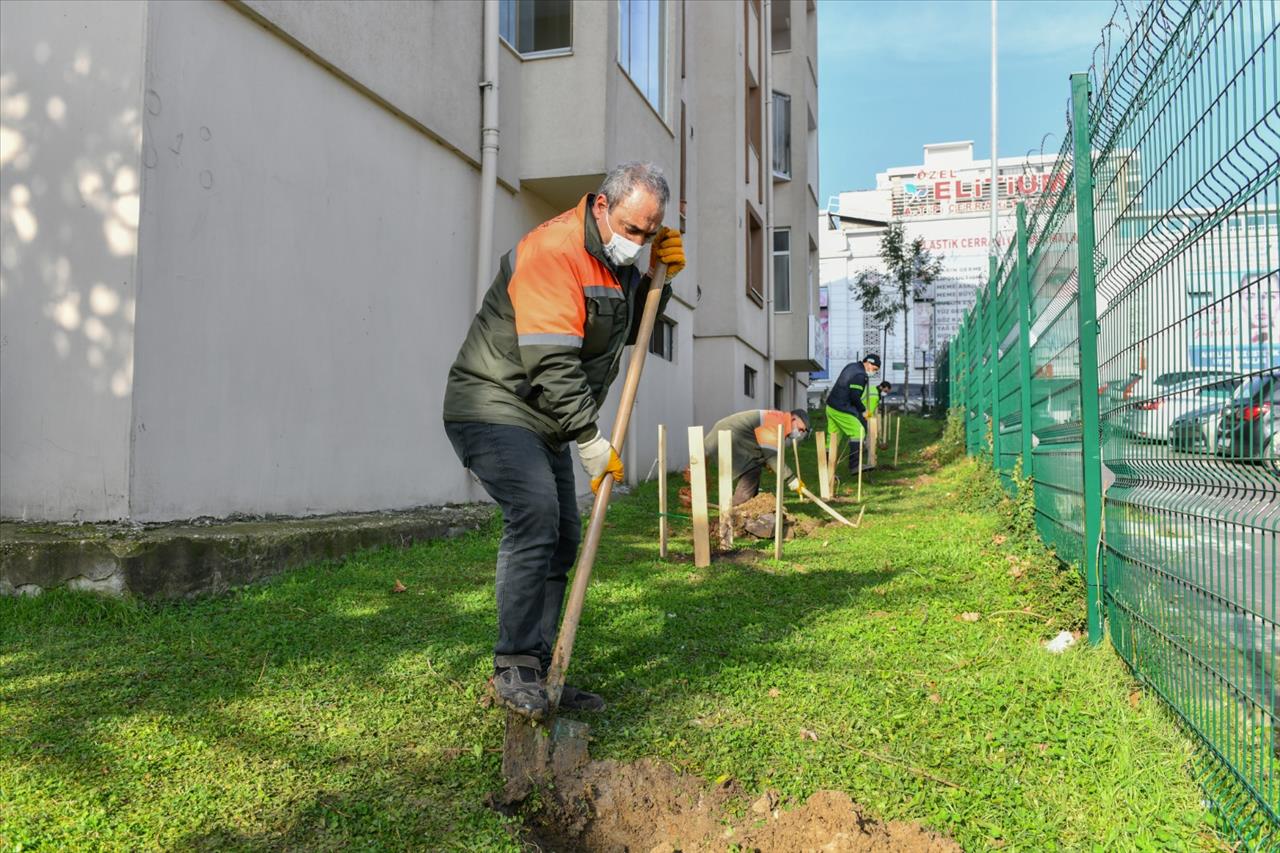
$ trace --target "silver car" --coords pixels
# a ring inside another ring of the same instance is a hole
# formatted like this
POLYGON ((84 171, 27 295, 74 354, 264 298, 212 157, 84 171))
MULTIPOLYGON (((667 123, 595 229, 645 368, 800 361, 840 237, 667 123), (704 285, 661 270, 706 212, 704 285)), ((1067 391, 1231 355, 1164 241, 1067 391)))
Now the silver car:
POLYGON ((1171 426, 1185 416, 1203 408, 1214 407, 1220 412, 1242 381, 1240 377, 1228 371, 1216 370, 1182 370, 1159 375, 1148 382, 1145 376, 1133 380, 1124 390, 1125 409, 1121 419, 1126 432, 1133 437, 1141 440, 1163 442, 1170 439, 1171 426))

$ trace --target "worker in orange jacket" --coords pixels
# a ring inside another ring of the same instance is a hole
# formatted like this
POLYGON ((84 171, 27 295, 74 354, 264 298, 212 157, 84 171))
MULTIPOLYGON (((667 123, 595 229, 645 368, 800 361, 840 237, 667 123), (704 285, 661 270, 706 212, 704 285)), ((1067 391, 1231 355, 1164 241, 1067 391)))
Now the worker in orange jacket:
MULTIPOLYGON (((504 528, 495 566, 498 630, 491 690, 499 704, 538 720, 548 712, 545 684, 569 576, 582 534, 569 444, 574 444, 594 491, 607 475, 622 482, 623 463, 598 424, 599 410, 619 369, 623 347, 635 341, 651 276, 659 261, 668 265, 662 303, 670 297, 670 280, 686 265, 680 233, 662 225, 670 190, 660 169, 652 164, 628 162, 609 173, 597 192, 584 197, 578 205, 532 230, 505 256, 449 372, 444 405, 445 430, 459 458, 502 509, 504 528), (634 263, 650 243, 650 275, 641 275, 634 263)), ((570 709, 603 709, 601 696, 565 685, 559 706, 570 709)))

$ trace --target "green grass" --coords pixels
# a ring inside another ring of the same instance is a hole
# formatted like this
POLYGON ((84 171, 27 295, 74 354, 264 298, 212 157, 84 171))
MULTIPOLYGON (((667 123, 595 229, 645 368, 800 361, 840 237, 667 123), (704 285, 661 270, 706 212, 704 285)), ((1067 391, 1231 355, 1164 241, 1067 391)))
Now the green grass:
MULTIPOLYGON (((593 719, 593 757, 658 756, 707 779, 736 778, 750 794, 771 787, 799 798, 821 788, 841 788, 878 816, 918 820, 955 836, 967 850, 1215 850, 1213 831, 1188 770, 1192 749, 1154 699, 1139 693, 1109 647, 1047 655, 1040 642, 1081 620, 1079 577, 1006 525, 989 477, 965 460, 931 473, 918 451, 942 429, 936 421, 904 421, 901 468, 872 473, 865 483, 867 514, 860 530, 829 529, 786 545, 785 559, 742 565, 658 561, 655 538, 656 486, 648 483, 614 504, 571 666, 572 682, 602 691, 611 707, 593 719), (964 611, 982 614, 976 623, 956 620, 964 611)), ((158 606, 62 593, 0 603, 0 849, 513 849, 508 821, 485 806, 486 794, 500 787, 501 713, 479 707, 495 629, 491 592, 497 524, 482 533, 402 550, 384 549, 300 571, 224 598, 158 606), (397 577, 409 591, 390 593, 397 577)), ((674 551, 689 554, 687 522, 676 522, 674 551)), ((817 483, 810 447, 805 480, 817 483)))

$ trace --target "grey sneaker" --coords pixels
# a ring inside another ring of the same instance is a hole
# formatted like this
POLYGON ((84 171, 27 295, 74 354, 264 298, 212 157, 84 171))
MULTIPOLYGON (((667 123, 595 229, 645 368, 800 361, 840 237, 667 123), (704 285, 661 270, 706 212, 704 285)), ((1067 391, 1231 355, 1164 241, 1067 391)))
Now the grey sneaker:
POLYGON ((495 671, 489 682, 491 693, 496 701, 507 708, 535 720, 543 720, 548 710, 549 704, 543 680, 536 666, 513 665, 495 667, 495 671))
POLYGON ((583 711, 603 711, 606 706, 602 697, 596 694, 567 685, 562 688, 559 707, 566 710, 583 711))

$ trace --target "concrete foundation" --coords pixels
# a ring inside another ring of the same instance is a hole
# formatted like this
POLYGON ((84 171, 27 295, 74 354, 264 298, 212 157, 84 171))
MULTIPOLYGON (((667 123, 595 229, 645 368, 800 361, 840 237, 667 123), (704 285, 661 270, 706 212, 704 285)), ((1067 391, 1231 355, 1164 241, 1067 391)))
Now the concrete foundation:
POLYGON ((230 521, 205 524, 194 522, 138 527, 122 525, 68 525, 0 523, 0 594, 36 595, 60 586, 112 595, 131 595, 152 599, 177 599, 224 592, 319 560, 340 558, 364 549, 389 545, 404 547, 420 541, 457 535, 480 528, 493 517, 493 508, 484 504, 427 508, 403 512, 328 516, 303 519, 230 521))

